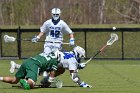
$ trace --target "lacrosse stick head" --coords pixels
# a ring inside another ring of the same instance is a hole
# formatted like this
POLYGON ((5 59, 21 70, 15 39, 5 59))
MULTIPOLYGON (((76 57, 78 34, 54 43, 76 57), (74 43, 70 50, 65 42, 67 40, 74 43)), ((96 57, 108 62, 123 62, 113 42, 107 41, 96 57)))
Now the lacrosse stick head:
POLYGON ((9 35, 4 35, 4 40, 7 44, 9 42, 13 42, 17 39, 15 37, 7 36, 9 35))
POLYGON ((111 45, 116 41, 118 40, 118 35, 114 33, 111 33, 111 38, 107 41, 107 45, 111 45))
POLYGON ((57 79, 56 78, 54 82, 51 82, 51 83, 50 87, 61 88, 62 88, 63 84, 63 82, 61 80, 57 79))

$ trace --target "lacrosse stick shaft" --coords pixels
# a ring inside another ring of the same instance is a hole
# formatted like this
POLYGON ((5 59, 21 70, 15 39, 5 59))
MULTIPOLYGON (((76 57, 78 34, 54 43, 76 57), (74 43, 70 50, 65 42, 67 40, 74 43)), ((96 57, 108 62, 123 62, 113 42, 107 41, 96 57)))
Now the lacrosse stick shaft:
POLYGON ((105 45, 98 51, 97 52, 97 53, 88 60, 87 60, 85 64, 89 63, 93 58, 94 58, 107 47, 107 44, 105 45))
MULTIPOLYGON (((17 40, 28 41, 32 41, 29 39, 19 39, 17 40)), ((64 43, 61 44, 67 45, 71 44, 69 43, 64 42, 64 43)), ((48 42, 46 41, 42 41, 44 40, 40 41, 42 40, 38 41, 39 42, 48 42)), ((54 43, 55 43, 55 42, 54 41, 54 43)))
MULTIPOLYGON (((37 84, 33 86, 37 87, 41 87, 43 85, 39 84, 37 84)), ((12 87, 22 87, 19 85, 12 85, 12 87)))
POLYGON ((100 50, 101 53, 108 45, 107 44, 103 46, 100 50))
POLYGON ((118 40, 118 35, 114 33, 113 34, 112 32, 111 37, 107 42, 106 45, 105 45, 92 57, 86 62, 84 63, 87 64, 88 63, 101 52, 109 45, 112 45, 114 42, 118 40))

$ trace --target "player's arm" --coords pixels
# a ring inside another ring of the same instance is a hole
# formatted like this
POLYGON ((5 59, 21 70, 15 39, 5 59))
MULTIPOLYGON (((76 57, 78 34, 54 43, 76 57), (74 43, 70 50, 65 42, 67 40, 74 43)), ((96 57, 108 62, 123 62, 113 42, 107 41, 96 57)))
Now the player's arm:
POLYGON ((57 70, 58 66, 57 68, 58 62, 59 61, 55 58, 51 60, 52 66, 50 70, 50 73, 49 80, 47 81, 52 82, 53 82, 55 78, 55 74, 57 70))
POLYGON ((44 22, 44 23, 40 28, 40 33, 36 36, 33 37, 32 40, 33 43, 37 43, 37 42, 44 34, 44 32, 45 34, 47 30, 48 32, 48 21, 44 22))
POLYGON ((72 32, 70 35, 70 42, 69 40, 70 44, 70 45, 74 45, 74 34, 72 32))
POLYGON ((48 81, 50 82, 54 82, 55 76, 55 71, 50 71, 50 75, 48 81))
POLYGON ((44 34, 44 32, 40 32, 38 35, 33 37, 32 40, 33 43, 37 43, 39 40, 44 34))
POLYGON ((74 45, 74 34, 68 25, 63 21, 62 20, 63 24, 63 30, 64 32, 69 34, 70 36, 70 40, 69 41, 70 45, 74 45))
POLYGON ((41 32, 37 35, 38 39, 40 39, 44 34, 44 32, 41 32))

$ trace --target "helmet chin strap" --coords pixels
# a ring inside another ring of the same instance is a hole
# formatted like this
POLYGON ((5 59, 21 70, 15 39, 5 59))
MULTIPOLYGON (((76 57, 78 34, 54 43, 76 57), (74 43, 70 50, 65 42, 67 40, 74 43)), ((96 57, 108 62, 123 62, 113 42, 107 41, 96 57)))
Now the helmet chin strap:
POLYGON ((52 21, 54 25, 58 24, 59 20, 60 22, 60 17, 56 20, 55 21, 52 17, 52 21))

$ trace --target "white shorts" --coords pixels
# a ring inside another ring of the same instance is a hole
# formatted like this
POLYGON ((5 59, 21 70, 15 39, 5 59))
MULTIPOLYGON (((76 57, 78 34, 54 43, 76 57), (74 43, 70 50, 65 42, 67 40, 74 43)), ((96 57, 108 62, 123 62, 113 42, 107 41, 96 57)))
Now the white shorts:
POLYGON ((77 70, 77 68, 78 64, 75 58, 71 58, 67 59, 64 59, 61 63, 63 67, 64 68, 70 70, 77 70))
POLYGON ((44 53, 47 55, 52 52, 58 49, 59 50, 61 50, 61 44, 63 43, 59 42, 61 43, 56 42, 58 43, 52 42, 46 42, 44 45, 44 53))

